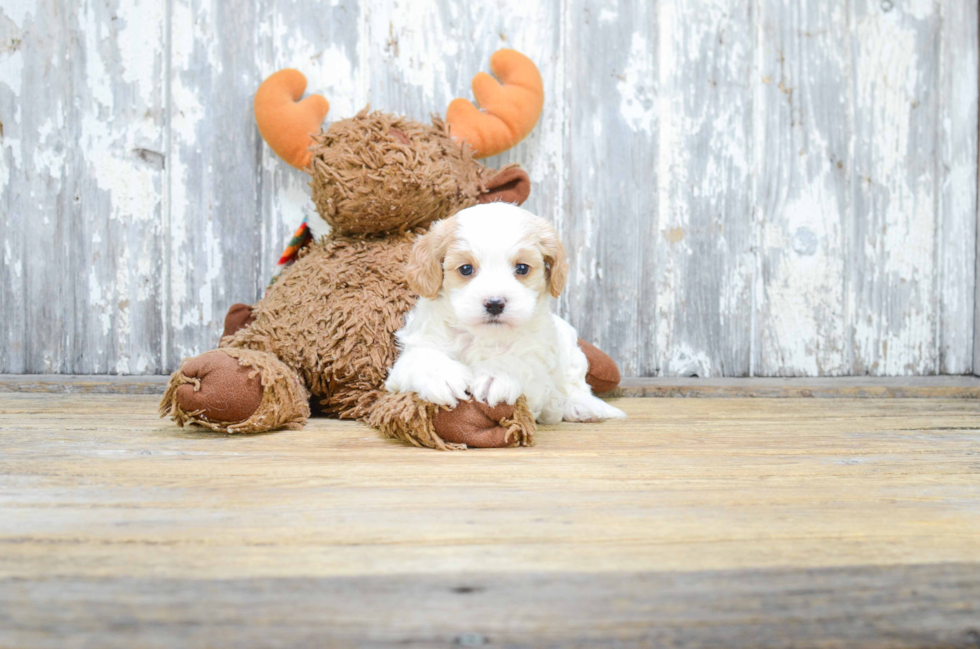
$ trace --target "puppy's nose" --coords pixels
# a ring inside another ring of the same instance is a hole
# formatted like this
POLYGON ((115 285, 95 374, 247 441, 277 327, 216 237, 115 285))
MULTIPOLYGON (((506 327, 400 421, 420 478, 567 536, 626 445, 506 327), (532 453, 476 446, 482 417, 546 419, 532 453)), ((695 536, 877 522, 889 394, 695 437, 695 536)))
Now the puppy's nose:
POLYGON ((489 298, 484 302, 484 306, 487 312, 492 315, 498 315, 503 312, 506 304, 505 300, 500 298, 489 298))

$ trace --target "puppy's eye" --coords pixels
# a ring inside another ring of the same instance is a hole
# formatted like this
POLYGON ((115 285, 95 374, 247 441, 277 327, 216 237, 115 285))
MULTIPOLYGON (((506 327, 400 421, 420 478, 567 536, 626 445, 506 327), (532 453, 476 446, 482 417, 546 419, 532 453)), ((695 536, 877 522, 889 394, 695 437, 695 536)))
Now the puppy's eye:
POLYGON ((464 276, 469 276, 473 274, 473 269, 472 265, 467 264, 458 268, 459 273, 464 276))
POLYGON ((516 265, 515 270, 516 274, 521 275, 527 275, 530 270, 530 266, 526 264, 520 263, 516 265))

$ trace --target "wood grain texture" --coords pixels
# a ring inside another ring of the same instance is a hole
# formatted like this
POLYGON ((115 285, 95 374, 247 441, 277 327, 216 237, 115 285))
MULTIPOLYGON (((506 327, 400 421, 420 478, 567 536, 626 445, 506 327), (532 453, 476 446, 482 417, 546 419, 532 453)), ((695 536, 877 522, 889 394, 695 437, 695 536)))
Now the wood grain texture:
POLYGON ((161 355, 164 216, 165 14, 161 3, 114 0, 107 2, 5 2, 0 21, 0 120, 4 123, 0 154, 0 229, 4 261, 0 275, 0 367, 13 372, 145 373, 162 371, 161 355))
POLYGON ((3 263, 0 267, 0 305, 4 316, 0 321, 4 336, 0 359, 7 371, 66 371, 73 349, 73 336, 63 331, 64 321, 51 319, 51 314, 35 304, 59 305, 62 317, 74 322, 74 293, 78 286, 63 274, 71 270, 28 253, 39 216, 49 235, 46 248, 67 260, 71 252, 69 228, 73 220, 75 178, 63 172, 68 165, 67 145, 58 147, 58 132, 77 132, 77 119, 69 121, 71 62, 72 21, 55 19, 40 7, 24 4, 15 8, 5 6, 2 10, 0 100, 3 104, 0 120, 4 125, 0 173, 3 215, 0 224, 3 241, 3 263), (50 164, 39 164, 37 148, 29 142, 34 132, 43 144, 51 138, 50 164), (46 76, 50 82, 41 86, 24 82, 46 76), (33 108, 24 111, 24 100, 33 108), (48 69, 49 60, 59 64, 48 69))
POLYGON ((937 290, 940 299, 939 362, 938 373, 966 374, 978 366, 973 363, 975 321, 971 323, 976 291, 976 261, 977 221, 960 216, 977 210, 977 195, 972 190, 977 173, 977 140, 980 128, 957 131, 954 125, 978 121, 978 76, 980 72, 980 10, 977 2, 948 2, 941 5, 941 47, 937 89, 940 105, 939 151, 937 157, 939 256, 940 279, 937 290))
POLYGON ((482 637, 494 644, 541 645, 676 644, 684 646, 969 646, 978 614, 980 512, 976 451, 980 440, 977 400, 623 399, 614 402, 631 416, 627 421, 543 428, 534 448, 439 453, 388 442, 356 423, 314 419, 305 430, 250 436, 228 436, 174 426, 153 416, 153 396, 3 394, 0 405, 0 644, 18 646, 200 646, 223 642, 299 644, 315 636, 347 643, 430 643, 482 637))
POLYGON ((855 132, 852 173, 853 211, 853 252, 851 274, 853 372, 883 375, 937 373, 938 349, 937 188, 936 164, 939 106, 936 90, 940 36, 939 6, 930 0, 888 4, 867 0, 852 3, 854 75, 853 126, 855 132))
POLYGON ((564 169, 566 178, 565 211, 560 224, 565 244, 572 251, 568 288, 564 300, 566 315, 583 336, 619 360, 623 375, 654 375, 658 368, 654 247, 664 244, 658 225, 657 179, 658 167, 657 57, 658 53, 656 3, 626 3, 615 8, 587 0, 578 0, 569 4, 564 54, 566 83, 565 108, 568 130, 564 169), (609 48, 610 42, 621 42, 619 47, 609 48), (632 25, 633 29, 625 32, 623 25, 632 25))
POLYGON ((425 120, 457 96, 470 97, 469 82, 498 47, 517 47, 537 62, 545 81, 546 111, 528 140, 488 164, 522 163, 534 182, 528 208, 555 222, 572 255, 572 280, 558 310, 617 360, 626 376, 795 376, 960 374, 976 370, 977 286, 978 19, 976 2, 917 0, 907 2, 780 0, 621 3, 601 0, 519 0, 468 4, 449 1, 338 0, 327 5, 289 0, 147 2, 143 0, 14 0, 0 9, 0 373, 162 373, 214 344, 227 306, 261 296, 285 239, 312 207, 305 175, 284 165, 262 144, 251 117, 251 98, 260 79, 280 67, 299 67, 333 105, 327 121, 350 116, 366 104, 425 120))
POLYGON ((183 358, 215 346, 228 305, 257 297, 254 288, 269 280, 260 275, 262 251, 259 162, 262 142, 254 123, 251 98, 263 77, 255 56, 265 43, 259 1, 229 3, 213 0, 176 0, 170 5, 169 140, 169 205, 167 267, 168 292, 165 307, 168 334, 165 356, 168 367, 176 367, 183 358))
POLYGON ((55 393, 67 393, 71 394, 86 393, 113 394, 149 394, 162 395, 165 391, 169 377, 164 375, 61 375, 52 374, 48 375, 0 375, 0 392, 55 393))
POLYGON ((369 647, 414 646, 601 647, 803 647, 976 648, 979 608, 975 595, 980 585, 980 572, 975 564, 928 564, 919 566, 765 571, 742 570, 690 573, 562 574, 547 573, 361 576, 232 579, 216 582, 203 579, 157 577, 110 580, 60 577, 42 581, 0 580, 0 640, 18 646, 62 648, 80 646, 121 647, 306 646, 321 645, 369 647))
MULTIPOLYGON (((845 377, 795 378, 769 377, 709 378, 659 377, 625 378, 616 390, 603 394, 603 398, 647 397, 743 398, 902 398, 980 399, 980 377, 953 375, 914 377, 845 377)), ((72 394, 164 394, 168 377, 159 375, 0 375, 0 392, 72 394)))
POLYGON ((792 3, 770 0, 763 3, 759 23, 761 84, 758 80, 756 123, 760 129, 756 176, 760 275, 756 280, 758 309, 753 374, 768 376, 821 376, 850 374, 846 252, 851 221, 849 170, 850 37, 844 3, 792 3))
POLYGON ((749 374, 752 343, 754 255, 754 230, 752 222, 753 96, 758 77, 755 62, 756 46, 752 5, 716 1, 693 4, 679 0, 658 2, 659 78, 659 126, 658 223, 662 239, 656 241, 657 269, 656 286, 658 374, 678 376, 741 376, 749 374))
MULTIPOLYGON (((626 378, 617 389, 601 396, 605 398, 673 397, 694 398, 794 398, 847 399, 863 398, 886 399, 894 398, 905 399, 980 399, 980 376, 950 376, 892 377, 832 377, 802 378, 762 377, 740 378, 723 377, 706 379, 678 377, 626 378)), ((46 383, 50 390, 57 390, 52 384, 46 383)), ((128 388, 135 394, 137 387, 128 388)), ((151 390, 148 384, 145 391, 151 390)))

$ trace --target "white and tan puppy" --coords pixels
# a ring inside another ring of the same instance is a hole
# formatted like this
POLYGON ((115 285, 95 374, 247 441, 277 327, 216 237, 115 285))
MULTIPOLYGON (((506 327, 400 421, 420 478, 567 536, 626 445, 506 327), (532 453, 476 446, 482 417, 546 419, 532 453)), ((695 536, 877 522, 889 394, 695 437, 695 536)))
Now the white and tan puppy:
POLYGON ((491 203, 468 208, 436 224, 415 244, 408 268, 408 285, 421 296, 396 336, 401 352, 388 377, 385 388, 392 392, 413 392, 426 401, 452 407, 471 396, 492 406, 504 402, 512 405, 523 393, 536 420, 546 424, 562 421, 589 421, 625 417, 625 413, 595 397, 585 380, 588 365, 572 326, 551 312, 552 304, 563 288, 569 271, 565 253, 553 227, 547 221, 511 204, 491 203))

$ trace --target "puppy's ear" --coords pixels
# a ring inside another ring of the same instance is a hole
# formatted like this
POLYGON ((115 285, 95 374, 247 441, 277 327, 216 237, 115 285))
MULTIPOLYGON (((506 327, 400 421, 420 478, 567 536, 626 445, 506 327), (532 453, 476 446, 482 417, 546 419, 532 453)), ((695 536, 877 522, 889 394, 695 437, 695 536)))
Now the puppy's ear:
POLYGON ((564 288, 566 283, 569 270, 566 253, 555 229, 550 223, 542 220, 538 232, 538 245, 547 267, 548 287, 552 297, 558 297, 564 288))
POLYGON ((437 297, 443 281, 443 261, 453 240, 456 227, 456 217, 450 217, 432 225, 429 231, 415 242, 410 255, 407 267, 407 280, 409 288, 421 296, 431 299, 437 297))

